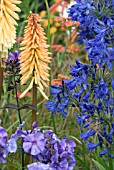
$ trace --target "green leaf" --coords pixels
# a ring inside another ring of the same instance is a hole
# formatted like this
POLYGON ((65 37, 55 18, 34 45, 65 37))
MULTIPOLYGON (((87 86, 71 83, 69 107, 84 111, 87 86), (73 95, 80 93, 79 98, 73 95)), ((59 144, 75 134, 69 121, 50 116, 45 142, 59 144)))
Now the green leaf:
POLYGON ((107 170, 107 167, 106 169, 97 161, 93 159, 92 160, 94 163, 99 169, 100 170, 107 170))
POLYGON ((30 104, 25 104, 21 106, 20 109, 20 110, 25 109, 37 110, 38 109, 34 106, 30 104))
POLYGON ((96 160, 104 167, 105 167, 106 170, 110 170, 110 169, 107 164, 107 161, 104 159, 102 157, 102 160, 100 156, 99 158, 99 156, 94 154, 95 155, 93 155, 95 160, 96 160))
POLYGON ((17 105, 13 104, 6 104, 6 105, 0 108, 1 109, 5 109, 9 108, 18 110, 18 109, 17 105))

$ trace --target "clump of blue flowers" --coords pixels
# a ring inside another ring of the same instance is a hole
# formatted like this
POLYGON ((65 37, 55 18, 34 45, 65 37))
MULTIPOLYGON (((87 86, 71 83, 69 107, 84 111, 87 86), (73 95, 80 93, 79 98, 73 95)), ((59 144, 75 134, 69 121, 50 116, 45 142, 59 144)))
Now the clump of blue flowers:
POLYGON ((80 137, 83 141, 87 143, 87 146, 90 152, 91 151, 100 146, 101 150, 100 155, 107 154, 110 158, 114 158, 114 46, 114 19, 113 10, 114 8, 112 0, 107 1, 103 0, 99 1, 79 0, 75 0, 76 2, 69 10, 69 15, 72 21, 80 21, 79 43, 84 43, 86 49, 88 53, 89 64, 84 64, 77 60, 75 65, 70 67, 71 80, 63 80, 62 86, 51 86, 51 95, 53 98, 46 103, 47 109, 53 113, 51 114, 55 114, 60 111, 64 117, 66 117, 70 106, 71 107, 78 108, 77 112, 74 113, 77 120, 76 122, 80 125, 80 127, 83 132, 80 137), (95 144, 92 139, 95 135, 97 137, 97 141, 95 144))

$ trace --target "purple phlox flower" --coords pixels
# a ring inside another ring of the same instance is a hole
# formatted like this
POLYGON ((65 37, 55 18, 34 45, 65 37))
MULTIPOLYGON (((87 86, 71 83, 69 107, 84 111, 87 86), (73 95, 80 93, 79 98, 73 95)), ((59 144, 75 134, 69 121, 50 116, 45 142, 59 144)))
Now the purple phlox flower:
POLYGON ((10 138, 12 139, 8 140, 8 152, 13 153, 15 153, 17 149, 17 144, 15 139, 14 138, 10 138))
POLYGON ((0 148, 0 163, 4 163, 2 164, 6 163, 6 157, 8 153, 7 147, 4 149, 0 148))
POLYGON ((48 165, 50 164, 45 164, 40 162, 37 162, 33 163, 27 166, 28 168, 28 170, 54 170, 48 165))
POLYGON ((4 128, 0 126, 0 145, 1 147, 5 147, 6 146, 8 134, 7 133, 4 129, 4 128))
POLYGON ((66 159, 59 161, 59 154, 56 152, 52 157, 51 159, 52 163, 51 161, 50 165, 53 170, 64 170, 62 169, 67 170, 68 170, 68 163, 66 159))
POLYGON ((68 168, 69 166, 68 170, 73 170, 75 165, 76 165, 76 161, 73 154, 71 155, 70 156, 70 160, 68 162, 68 168))
POLYGON ((52 139, 57 141, 61 141, 60 140, 56 134, 51 130, 44 130, 43 133, 46 140, 51 140, 52 139))
POLYGON ((23 121, 22 124, 20 124, 17 128, 16 132, 13 134, 12 134, 11 138, 15 139, 15 141, 17 141, 19 137, 25 137, 26 133, 27 132, 22 131, 22 127, 25 125, 25 121, 23 121))
POLYGON ((58 149, 59 147, 58 151, 60 155, 61 158, 66 158, 70 155, 68 154, 73 154, 74 150, 74 149, 76 146, 75 142, 73 140, 69 140, 66 138, 64 138, 60 141, 59 145, 58 149))
POLYGON ((88 150, 91 151, 98 147, 99 145, 99 143, 95 144, 90 142, 85 145, 88 146, 88 150))
POLYGON ((38 121, 34 122, 32 125, 33 130, 34 129, 38 127, 38 121))
POLYGON ((29 134, 23 139, 23 147, 24 151, 28 153, 29 151, 32 156, 33 154, 33 156, 38 154, 44 150, 45 143, 44 139, 44 135, 40 132, 37 132, 29 134))

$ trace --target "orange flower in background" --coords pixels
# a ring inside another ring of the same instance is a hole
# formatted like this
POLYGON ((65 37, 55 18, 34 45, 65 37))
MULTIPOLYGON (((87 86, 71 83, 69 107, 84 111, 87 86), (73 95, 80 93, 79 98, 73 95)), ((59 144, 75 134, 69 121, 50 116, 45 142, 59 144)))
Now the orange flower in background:
POLYGON ((58 78, 65 79, 70 79, 70 77, 63 74, 58 74, 58 78))
POLYGON ((64 74, 58 74, 58 78, 57 79, 53 79, 52 81, 52 85, 62 86, 62 80, 65 79, 70 79, 69 76, 65 76, 64 74))
POLYGON ((53 45, 50 47, 53 49, 55 49, 55 51, 61 53, 65 52, 65 47, 61 45, 57 44, 53 45))
POLYGON ((53 26, 50 28, 50 34, 54 34, 57 30, 57 28, 53 26))
POLYGON ((62 17, 56 17, 55 16, 54 21, 58 22, 62 21, 66 21, 66 18, 62 17))
MULTIPOLYGON (((66 50, 66 52, 70 54, 74 54, 75 52, 79 52, 80 51, 79 47, 78 47, 74 44, 69 45, 71 44, 69 44, 66 50)), ((51 48, 55 50, 57 52, 61 53, 65 52, 65 48, 67 47, 57 44, 55 46, 54 44, 51 48)))
POLYGON ((68 53, 71 54, 75 54, 75 52, 79 52, 80 50, 76 45, 72 44, 73 45, 69 45, 68 48, 68 53))
POLYGON ((56 17, 55 16, 54 21, 58 22, 62 22, 61 26, 71 27, 74 26, 79 27, 80 23, 81 22, 75 22, 77 21, 72 22, 70 17, 65 17, 67 18, 63 17, 56 17))
POLYGON ((47 99, 49 99, 48 98, 44 92, 44 87, 48 87, 49 77, 48 71, 51 69, 48 67, 48 63, 52 62, 51 61, 51 57, 47 56, 51 54, 48 50, 49 44, 48 46, 46 42, 47 38, 45 36, 44 30, 41 25, 40 23, 41 19, 39 15, 38 14, 34 14, 31 12, 27 20, 28 24, 25 29, 24 39, 23 40, 21 44, 22 47, 20 48, 22 52, 20 54, 20 74, 22 75, 21 80, 21 85, 25 84, 28 80, 30 80, 30 84, 26 90, 21 94, 20 98, 21 98, 32 88, 34 83, 38 86, 37 87, 43 96, 47 99))
POLYGON ((53 79, 51 83, 52 85, 61 86, 62 86, 62 80, 59 78, 55 79, 53 79))
POLYGON ((14 26, 18 25, 16 21, 14 21, 19 19, 19 18, 18 14, 15 12, 20 12, 20 7, 19 9, 16 5, 21 3, 21 1, 17 0, 18 1, 12 0, 0 0, 0 66, 2 63, 2 58, 6 58, 8 55, 8 49, 12 48, 12 47, 15 42, 16 36, 16 27, 14 26))

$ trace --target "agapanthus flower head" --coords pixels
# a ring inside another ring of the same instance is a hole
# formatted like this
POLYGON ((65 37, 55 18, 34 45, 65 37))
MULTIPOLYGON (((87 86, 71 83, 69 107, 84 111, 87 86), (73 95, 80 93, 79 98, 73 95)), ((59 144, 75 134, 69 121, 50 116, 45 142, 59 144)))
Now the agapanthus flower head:
POLYGON ((37 87, 44 97, 47 99, 47 97, 45 93, 44 92, 44 87, 48 87, 49 77, 48 71, 51 69, 48 67, 48 63, 50 63, 51 57, 47 56, 51 53, 48 51, 49 44, 48 46, 46 42, 47 38, 45 36, 44 30, 42 27, 40 23, 41 19, 39 15, 31 12, 27 20, 28 24, 25 29, 25 33, 24 38, 21 44, 22 47, 21 48, 22 52, 20 54, 20 74, 22 75, 21 80, 21 85, 25 84, 30 78, 30 82, 31 81, 29 86, 23 93, 20 97, 24 97, 22 96, 29 91, 33 86, 34 82, 37 86, 37 87))
POLYGON ((18 14, 15 12, 20 12, 20 8, 15 5, 22 3, 20 2, 22 1, 16 0, 18 1, 12 0, 13 1, 9 0, 1 0, 0 3, 0 63, 2 63, 2 58, 6 58, 8 55, 8 49, 10 49, 15 42, 16 36, 16 30, 15 25, 17 25, 17 21, 16 23, 15 19, 18 20, 19 18, 18 14))

